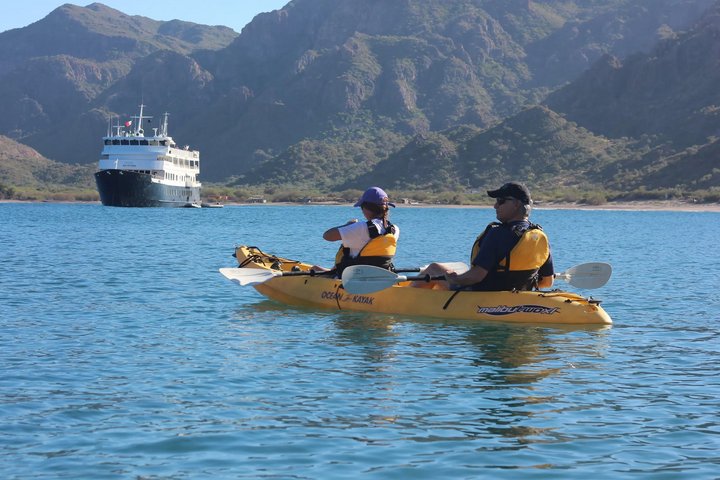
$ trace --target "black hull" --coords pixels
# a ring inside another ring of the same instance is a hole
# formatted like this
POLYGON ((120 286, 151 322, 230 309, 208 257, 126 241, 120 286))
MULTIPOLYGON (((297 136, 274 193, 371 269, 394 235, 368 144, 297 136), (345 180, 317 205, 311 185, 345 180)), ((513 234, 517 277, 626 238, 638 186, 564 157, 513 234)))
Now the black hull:
POLYGON ((95 173, 95 178, 101 202, 106 206, 131 207, 186 207, 197 206, 201 204, 199 187, 184 187, 170 186, 152 182, 151 175, 143 173, 121 170, 103 170, 95 173))

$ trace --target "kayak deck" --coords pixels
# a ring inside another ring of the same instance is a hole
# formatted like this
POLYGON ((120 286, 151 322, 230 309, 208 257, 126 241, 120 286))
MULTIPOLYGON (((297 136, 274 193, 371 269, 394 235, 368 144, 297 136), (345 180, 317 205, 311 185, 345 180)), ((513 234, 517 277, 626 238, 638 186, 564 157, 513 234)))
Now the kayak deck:
MULTIPOLYGON (((294 276, 277 276, 254 286, 258 292, 269 298, 289 305, 340 310, 347 310, 416 316, 523 323, 572 324, 611 324, 612 320, 596 301, 571 292, 555 290, 551 291, 493 292, 455 291, 412 288, 407 281, 370 294, 350 294, 344 290, 341 280, 317 275, 298 275, 294 276)), ((234 252, 240 267, 262 268, 285 272, 309 272, 311 265, 298 261, 287 259, 264 253, 256 247, 238 246, 234 252)))

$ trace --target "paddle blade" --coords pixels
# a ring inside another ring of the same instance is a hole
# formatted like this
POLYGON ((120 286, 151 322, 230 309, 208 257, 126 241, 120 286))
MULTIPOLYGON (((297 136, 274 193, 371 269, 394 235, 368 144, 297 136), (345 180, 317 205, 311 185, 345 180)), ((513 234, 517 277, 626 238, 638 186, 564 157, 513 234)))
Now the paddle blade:
POLYGON ((577 288, 590 289, 598 288, 604 286, 608 281, 612 272, 611 264, 599 262, 592 262, 575 266, 561 273, 555 275, 555 278, 562 280, 577 288))
POLYGON ((276 276, 282 276, 281 272, 257 268, 222 268, 218 271, 228 279, 238 283, 242 286, 259 284, 267 281, 276 276))
POLYGON ((348 293, 355 294, 365 294, 374 292, 385 289, 392 286, 397 282, 405 280, 407 278, 387 270, 379 267, 363 265, 358 265, 345 268, 342 275, 342 283, 344 288, 348 293))

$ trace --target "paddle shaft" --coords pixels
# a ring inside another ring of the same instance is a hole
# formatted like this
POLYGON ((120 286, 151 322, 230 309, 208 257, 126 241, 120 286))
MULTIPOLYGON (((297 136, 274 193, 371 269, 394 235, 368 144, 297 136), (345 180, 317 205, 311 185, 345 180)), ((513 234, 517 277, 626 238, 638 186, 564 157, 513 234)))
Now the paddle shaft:
MULTIPOLYGON (((359 265, 349 267, 343 271, 343 284, 346 290, 351 293, 369 293, 385 289, 397 283, 408 281, 422 281, 427 282, 435 280, 446 280, 445 276, 418 275, 409 277, 374 266, 359 265)), ((607 264, 594 262, 575 266, 555 276, 558 280, 562 280, 574 286, 581 288, 598 288, 607 282, 611 273, 611 266, 607 264)))
MULTIPOLYGON (((316 271, 312 270, 306 271, 284 271, 264 268, 242 267, 237 267, 233 268, 221 268, 219 272, 229 279, 238 282, 241 286, 250 285, 255 285, 263 283, 276 277, 292 277, 299 276, 322 277, 328 278, 335 275, 336 271, 316 271)), ((412 272, 420 271, 422 267, 417 268, 398 270, 412 272)))

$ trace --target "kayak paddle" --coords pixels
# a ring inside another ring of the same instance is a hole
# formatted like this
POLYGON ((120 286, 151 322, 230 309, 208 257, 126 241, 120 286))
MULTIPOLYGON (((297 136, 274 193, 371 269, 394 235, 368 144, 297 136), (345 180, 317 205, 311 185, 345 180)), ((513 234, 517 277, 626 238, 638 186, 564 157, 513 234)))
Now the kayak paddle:
MULTIPOLYGON (((260 268, 256 268, 244 267, 240 268, 236 267, 224 268, 219 269, 220 273, 228 279, 239 283, 241 286, 261 284, 275 277, 284 276, 325 276, 330 272, 298 271, 283 271, 260 268)), ((469 267, 462 262, 450 262, 441 264, 460 272, 466 271, 469 267)), ((408 269, 399 269, 396 271, 405 272, 416 272, 427 268, 427 265, 408 269)), ((385 269, 380 270, 387 271, 385 269)))
POLYGON ((599 262, 591 262, 574 266, 563 272, 554 275, 555 278, 564 281, 577 288, 590 289, 598 288, 604 286, 608 281, 612 272, 611 264, 599 262))
POLYGON ((284 276, 322 276, 324 272, 298 271, 291 271, 287 272, 262 268, 234 267, 229 268, 222 268, 218 271, 228 279, 236 282, 243 286, 261 284, 275 277, 284 276))
MULTIPOLYGON (((420 281, 445 280, 444 276, 431 277, 427 275, 422 275, 411 277, 400 275, 385 269, 378 267, 362 265, 348 267, 344 271, 342 277, 343 286, 348 293, 355 294, 367 294, 388 288, 397 283, 405 281, 420 281)), ((611 272, 611 266, 605 263, 593 262, 575 266, 561 273, 555 275, 556 279, 562 280, 578 288, 592 289, 601 287, 609 280, 611 272)))
POLYGON ((401 275, 379 267, 364 265, 358 265, 346 268, 343 272, 342 277, 342 284, 347 292, 353 294, 365 294, 383 290, 397 283, 405 281, 423 280, 426 281, 444 279, 444 276, 432 277, 428 275, 420 275, 412 277, 401 275))

